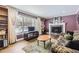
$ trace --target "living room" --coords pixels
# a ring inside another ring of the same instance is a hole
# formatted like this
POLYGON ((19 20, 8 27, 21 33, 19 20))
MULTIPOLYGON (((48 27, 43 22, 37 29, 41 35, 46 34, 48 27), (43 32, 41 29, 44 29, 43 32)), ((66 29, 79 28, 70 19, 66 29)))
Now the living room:
POLYGON ((25 53, 78 53, 79 47, 78 49, 79 43, 78 42, 79 36, 79 9, 78 11, 79 5, 67 5, 69 6, 61 5, 63 6, 59 5, 60 6, 56 5, 48 5, 50 6, 46 5, 0 5, 0 25, 1 23, 0 32, 0 39, 1 37, 0 44, 0 52, 3 53, 22 53, 20 52, 25 53))

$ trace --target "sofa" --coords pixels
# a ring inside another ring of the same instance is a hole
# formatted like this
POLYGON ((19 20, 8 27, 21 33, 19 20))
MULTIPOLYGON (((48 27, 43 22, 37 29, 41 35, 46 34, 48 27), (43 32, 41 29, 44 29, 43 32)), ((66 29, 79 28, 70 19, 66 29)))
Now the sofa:
POLYGON ((73 40, 75 41, 62 40, 57 40, 55 44, 52 44, 51 48, 51 52, 56 53, 79 53, 79 42, 78 44, 79 41, 73 40))
MULTIPOLYGON (((75 41, 73 36, 73 40, 69 40, 62 38, 63 39, 59 38, 60 39, 55 39, 52 41, 51 52, 56 53, 79 53, 79 42, 78 37, 75 41)), ((59 37, 60 37, 60 36, 59 35, 59 37)))
POLYGON ((79 51, 74 49, 69 48, 64 46, 58 45, 52 45, 51 52, 54 53, 79 53, 79 51))
POLYGON ((69 43, 65 46, 72 49, 79 50, 79 40, 73 40, 69 42, 69 43))

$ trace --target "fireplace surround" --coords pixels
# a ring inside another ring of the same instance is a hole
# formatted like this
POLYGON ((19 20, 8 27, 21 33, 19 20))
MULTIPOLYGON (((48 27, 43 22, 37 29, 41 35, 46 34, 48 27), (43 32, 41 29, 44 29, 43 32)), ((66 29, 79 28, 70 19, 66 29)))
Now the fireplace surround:
POLYGON ((56 34, 65 33, 65 23, 53 23, 55 24, 49 23, 49 34, 56 34))

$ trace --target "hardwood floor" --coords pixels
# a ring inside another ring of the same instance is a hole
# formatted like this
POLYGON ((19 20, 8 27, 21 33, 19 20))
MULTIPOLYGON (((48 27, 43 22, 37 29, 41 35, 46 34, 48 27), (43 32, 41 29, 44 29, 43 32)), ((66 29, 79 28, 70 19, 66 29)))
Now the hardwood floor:
POLYGON ((0 50, 0 53, 25 53, 23 49, 22 48, 26 46, 28 44, 30 44, 30 42, 23 40, 18 42, 17 42, 14 44, 8 46, 7 48, 0 50))

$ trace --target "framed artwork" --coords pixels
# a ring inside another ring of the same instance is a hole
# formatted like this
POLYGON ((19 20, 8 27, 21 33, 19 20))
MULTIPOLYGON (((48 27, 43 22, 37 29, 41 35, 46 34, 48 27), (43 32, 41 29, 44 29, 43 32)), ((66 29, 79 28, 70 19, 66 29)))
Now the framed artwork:
POLYGON ((78 23, 79 25, 79 14, 77 18, 78 23))

